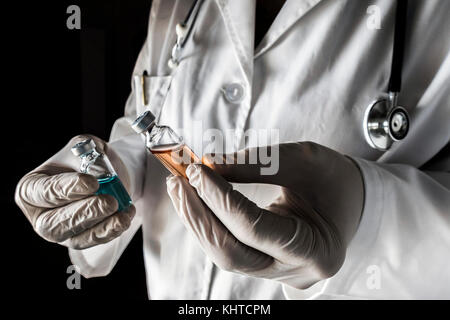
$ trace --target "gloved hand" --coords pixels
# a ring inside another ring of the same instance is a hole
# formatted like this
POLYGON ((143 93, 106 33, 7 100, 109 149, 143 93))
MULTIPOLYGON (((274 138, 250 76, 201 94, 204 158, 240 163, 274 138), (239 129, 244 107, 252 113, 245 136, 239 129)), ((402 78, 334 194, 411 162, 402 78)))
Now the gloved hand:
MULTIPOLYGON (((225 270, 257 277, 276 280, 299 289, 305 289, 319 281, 330 277, 337 273, 345 259, 346 249, 358 227, 363 207, 364 191, 361 173, 353 161, 339 153, 313 143, 279 144, 279 172, 271 176, 260 175, 261 164, 211 164, 212 156, 204 158, 203 162, 213 167, 214 171, 203 165, 190 165, 187 170, 188 180, 181 177, 170 177, 167 181, 168 192, 179 215, 187 228, 198 240, 204 251, 215 264, 225 270), (282 186, 282 195, 267 208, 262 209, 238 192, 226 180, 238 183, 258 183, 282 186)), ((241 151, 246 157, 257 149, 241 151)), ((223 157, 237 158, 243 155, 237 153, 223 157)))
POLYGON ((19 182, 16 189, 15 200, 32 225, 34 229, 40 236, 49 241, 58 243, 74 249, 82 249, 108 242, 117 237, 128 228, 135 213, 135 206, 130 206, 127 210, 117 213, 118 203, 112 195, 94 195, 100 186, 94 176, 78 173, 80 163, 79 159, 72 154, 71 147, 77 143, 89 138, 93 139, 99 151, 106 154, 111 161, 125 188, 129 190, 130 181, 126 168, 120 159, 112 149, 108 148, 108 144, 99 138, 91 136, 76 136, 65 147, 39 167, 24 176, 19 182))

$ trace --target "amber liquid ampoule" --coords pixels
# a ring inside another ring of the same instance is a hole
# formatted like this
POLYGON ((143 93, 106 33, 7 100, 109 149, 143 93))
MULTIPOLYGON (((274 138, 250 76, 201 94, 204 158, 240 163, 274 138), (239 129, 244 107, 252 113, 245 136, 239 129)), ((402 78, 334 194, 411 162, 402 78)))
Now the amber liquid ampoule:
POLYGON ((183 144, 178 146, 178 144, 173 146, 158 146, 150 149, 151 153, 174 175, 186 177, 186 170, 189 164, 201 163, 201 161, 194 153, 190 148, 183 144))

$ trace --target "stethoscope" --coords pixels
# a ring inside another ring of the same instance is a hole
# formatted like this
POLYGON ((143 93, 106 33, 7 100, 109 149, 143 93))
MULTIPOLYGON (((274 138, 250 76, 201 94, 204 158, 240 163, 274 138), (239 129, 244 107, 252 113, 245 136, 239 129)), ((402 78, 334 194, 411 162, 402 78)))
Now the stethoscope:
POLYGON ((402 80, 402 73, 406 32, 407 16, 408 0, 397 0, 397 4, 392 64, 390 81, 389 81, 387 98, 382 98, 372 102, 366 110, 363 122, 363 128, 366 141, 373 148, 382 151, 388 151, 394 143, 405 139, 410 129, 410 120, 409 115, 406 109, 398 105, 398 96, 401 90, 402 80))
MULTIPOLYGON (((366 110, 364 115, 363 126, 364 135, 367 142, 372 148, 382 151, 388 151, 394 143, 405 139, 410 129, 410 120, 409 115, 406 109, 398 105, 398 97, 401 90, 404 51, 407 19, 408 0, 397 0, 393 53, 391 71, 387 94, 371 103, 366 110)), ((199 12, 204 0, 195 0, 183 22, 176 25, 176 32, 177 40, 172 50, 171 57, 168 64, 171 69, 176 69, 179 64, 182 50, 195 24, 199 12)))

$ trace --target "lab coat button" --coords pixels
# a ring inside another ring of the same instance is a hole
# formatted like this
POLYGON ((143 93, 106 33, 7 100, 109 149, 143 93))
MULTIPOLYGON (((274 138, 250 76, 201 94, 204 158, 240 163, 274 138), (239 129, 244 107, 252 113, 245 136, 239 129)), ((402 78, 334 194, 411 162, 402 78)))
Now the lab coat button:
POLYGON ((230 84, 225 87, 224 92, 225 98, 231 103, 236 104, 241 103, 244 97, 244 88, 241 84, 235 83, 231 84, 230 84))

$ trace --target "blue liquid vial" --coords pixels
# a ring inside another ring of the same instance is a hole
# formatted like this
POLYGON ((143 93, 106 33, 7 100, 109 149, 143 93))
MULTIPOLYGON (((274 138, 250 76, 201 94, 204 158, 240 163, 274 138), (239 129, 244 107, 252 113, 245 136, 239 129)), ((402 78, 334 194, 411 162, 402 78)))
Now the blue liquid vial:
POLYGON ((95 143, 92 139, 88 139, 74 145, 71 150, 74 155, 80 157, 81 163, 80 168, 80 172, 92 175, 96 178, 99 183, 99 188, 96 194, 108 194, 114 196, 118 202, 118 212, 125 210, 132 204, 131 198, 117 175, 108 157, 104 154, 97 151, 95 143))
POLYGON ((117 199, 119 206, 118 210, 119 212, 125 209, 131 205, 131 200, 125 188, 120 180, 117 175, 111 177, 100 179, 98 179, 99 185, 99 190, 95 193, 99 195, 102 194, 108 194, 113 195, 117 199))

